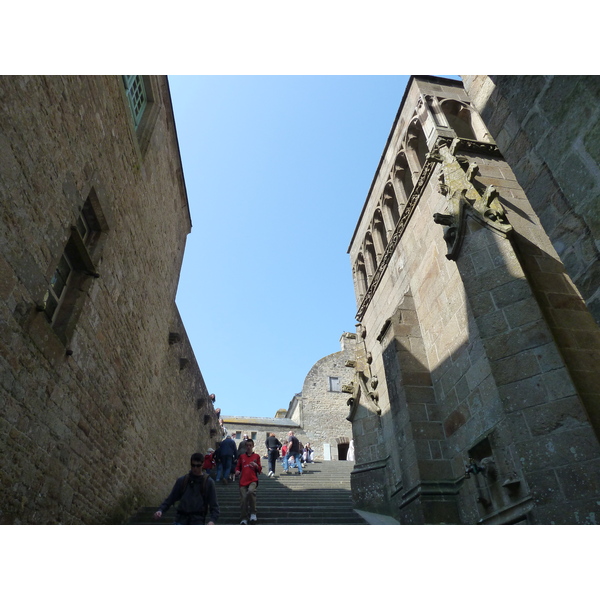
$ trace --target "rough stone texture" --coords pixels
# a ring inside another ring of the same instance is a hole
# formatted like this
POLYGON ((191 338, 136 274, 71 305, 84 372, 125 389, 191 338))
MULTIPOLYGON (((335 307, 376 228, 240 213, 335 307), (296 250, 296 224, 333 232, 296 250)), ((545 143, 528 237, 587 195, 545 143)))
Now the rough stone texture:
POLYGON ((510 164, 520 185, 529 199, 566 271, 587 304, 597 323, 600 323, 600 215, 598 209, 598 198, 600 194, 600 76, 463 76, 465 88, 495 138, 504 157, 510 164))
POLYGON ((346 363, 355 359, 355 334, 344 333, 341 338, 341 351, 322 358, 314 365, 306 376, 300 396, 295 397, 288 410, 288 417, 298 422, 312 448, 314 449, 316 458, 322 459, 324 455, 323 444, 330 444, 331 460, 345 459, 347 447, 352 437, 352 427, 347 418, 349 411, 347 403, 348 395, 342 391, 342 387, 351 383, 354 372, 353 368, 346 363), (339 391, 330 391, 330 378, 338 378, 339 391))
POLYGON ((600 360, 600 222, 598 212, 598 198, 600 194, 600 107, 600 76, 543 76, 536 77, 464 76, 465 87, 497 140, 499 148, 510 164, 531 205, 531 211, 523 215, 519 201, 508 207, 511 221, 520 235, 515 238, 521 260, 526 264, 532 287, 570 371, 571 376, 595 428, 600 433, 600 376, 597 365, 600 360), (542 226, 551 245, 542 238, 532 235, 532 229, 540 229, 538 222, 542 226))
MULTIPOLYGON (((411 79, 349 248, 358 302, 358 332, 371 359, 369 368, 358 367, 367 391, 377 381, 375 403, 365 394, 354 394, 357 405, 352 414, 356 454, 353 494, 369 510, 389 511, 402 523, 592 523, 600 496, 596 464, 600 457, 596 424, 589 408, 596 405, 598 348, 597 328, 563 262, 568 256, 557 251, 548 230, 543 206, 530 199, 492 141, 512 133, 515 144, 525 145, 508 103, 498 102, 495 112, 484 117, 506 122, 504 131, 491 126, 488 132, 460 83, 422 76, 411 79), (382 214, 387 228, 388 247, 375 254, 366 242, 376 236, 376 214, 382 214), (398 177, 406 171, 401 153, 406 152, 413 191, 404 200, 398 177), (385 217, 391 195, 399 201, 399 218, 385 217), (455 127, 461 128, 464 140, 452 143, 455 127), (452 151, 444 154, 438 144, 448 145, 452 151), (568 497, 565 486, 576 486, 568 497)), ((577 231, 578 223, 569 224, 572 212, 555 203, 554 223, 562 232, 577 231)), ((494 97, 494 85, 482 78, 471 83, 482 103, 494 97)), ((531 102, 545 86, 544 77, 532 82, 531 102)), ((532 179, 534 186, 542 184, 539 176, 532 179)), ((592 251, 589 264, 598 266, 592 251)), ((538 156, 529 159, 539 167, 538 156)))
POLYGON ((349 395, 343 392, 342 387, 351 384, 354 373, 353 365, 346 364, 356 358, 356 335, 352 333, 343 333, 341 339, 341 351, 322 358, 312 367, 305 379, 301 393, 294 396, 287 410, 280 409, 274 418, 231 416, 222 417, 229 434, 235 435, 239 441, 245 433, 254 439, 257 447, 261 453, 265 446, 266 437, 273 431, 283 444, 289 431, 293 430, 302 444, 310 443, 316 460, 324 460, 324 444, 329 444, 330 448, 329 460, 346 460, 347 449, 352 436, 352 426, 347 419, 349 412, 347 402, 349 395), (337 378, 340 391, 330 391, 330 378, 337 378))
POLYGON ((120 77, 108 77, 0 77, 0 433, 2 461, 0 476, 0 521, 4 523, 96 523, 119 522, 140 506, 158 502, 167 494, 174 479, 188 469, 190 453, 207 449, 217 431, 216 415, 174 302, 186 237, 191 226, 166 77, 147 77, 155 98, 147 113, 152 116, 143 135, 136 135, 120 77), (62 330, 50 324, 39 307, 83 204, 92 192, 105 222, 93 257, 99 277, 82 276, 71 316, 62 330))

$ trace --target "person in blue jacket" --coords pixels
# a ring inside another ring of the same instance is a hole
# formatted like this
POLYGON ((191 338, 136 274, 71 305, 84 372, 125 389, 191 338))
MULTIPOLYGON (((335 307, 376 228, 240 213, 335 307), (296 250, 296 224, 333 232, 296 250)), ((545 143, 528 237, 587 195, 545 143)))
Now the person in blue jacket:
POLYGON ((235 442, 231 437, 231 435, 227 435, 221 443, 219 447, 219 457, 220 461, 217 467, 217 475, 216 480, 217 482, 222 480, 224 485, 228 483, 230 474, 238 456, 235 442))

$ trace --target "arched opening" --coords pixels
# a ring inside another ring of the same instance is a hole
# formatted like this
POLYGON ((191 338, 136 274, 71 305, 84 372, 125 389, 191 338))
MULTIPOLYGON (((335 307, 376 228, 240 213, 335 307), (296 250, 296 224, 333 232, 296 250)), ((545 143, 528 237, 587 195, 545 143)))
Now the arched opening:
POLYGON ((403 195, 404 204, 405 204, 411 193, 414 186, 411 178, 408 164, 405 153, 401 152, 397 157, 394 166, 394 177, 396 185, 396 189, 398 189, 399 193, 403 195))
POLYGON ((359 301, 360 302, 366 293, 368 286, 367 282, 368 282, 365 264, 363 254, 358 255, 354 271, 355 273, 355 279, 358 293, 359 301))
POLYGON ((369 282, 375 273, 377 268, 377 260, 375 248, 371 232, 368 232, 365 238, 365 247, 364 245, 366 260, 367 274, 369 282))
POLYGON ((373 230, 375 234, 375 239, 376 247, 378 255, 383 255, 388 244, 388 239, 382 213, 380 209, 376 209, 373 220, 373 230))
POLYGON ((411 171, 412 181, 413 185, 416 182, 425 163, 428 149, 424 132, 418 119, 414 119, 410 125, 407 131, 406 143, 407 159, 411 171))
POLYGON ((391 181, 385 185, 382 200, 383 210, 387 217, 386 221, 390 221, 393 225, 390 232, 394 229, 400 218, 400 212, 395 191, 391 181))
POLYGON ((443 112, 447 119, 450 126, 458 137, 468 139, 477 140, 478 137, 473 126, 473 114, 469 107, 462 103, 454 100, 446 100, 441 103, 443 112))

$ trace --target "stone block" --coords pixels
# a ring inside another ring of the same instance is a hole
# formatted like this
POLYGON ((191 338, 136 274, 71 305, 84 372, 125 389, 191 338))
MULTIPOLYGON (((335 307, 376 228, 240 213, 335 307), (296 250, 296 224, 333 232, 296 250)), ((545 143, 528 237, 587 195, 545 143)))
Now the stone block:
POLYGON ((450 462, 445 460, 418 460, 418 466, 420 475, 423 480, 450 480, 453 476, 450 462))
POLYGON ((521 410, 528 407, 535 406, 545 403, 548 395, 548 392, 540 375, 504 385, 498 387, 500 398, 507 411, 510 412, 521 410))
POLYGON ((541 371, 535 351, 529 350, 494 362, 493 368, 494 378, 499 386, 530 378, 540 373, 541 371))
POLYGON ((501 309, 511 307, 515 304, 532 297, 532 292, 528 282, 525 278, 521 279, 515 279, 507 283, 496 288, 491 291, 492 297, 496 306, 501 309))
POLYGON ((576 311, 565 309, 548 309, 547 313, 551 320, 552 325, 556 328, 564 328, 574 330, 584 330, 593 331, 597 330, 597 324, 591 314, 586 311, 576 311))
POLYGON ((553 468, 572 466, 578 463, 584 463, 598 458, 598 442, 590 427, 581 427, 572 429, 563 429, 544 436, 538 436, 529 441, 518 443, 516 449, 520 459, 522 468, 526 473, 553 468))
POLYGON ((580 371, 593 373, 598 371, 598 365, 600 365, 600 351, 593 349, 579 349, 570 348, 562 350, 570 369, 576 372, 580 371))
POLYGON ((550 400, 546 403, 532 408, 527 408, 523 410, 523 416, 532 435, 537 436, 550 434, 557 431, 576 429, 587 425, 587 416, 579 399, 573 396, 556 400, 550 400))
POLYGON ((407 404, 412 404, 435 403, 436 401, 435 395, 432 387, 418 387, 405 385, 404 388, 405 396, 407 404))
POLYGON ((554 503, 537 507, 534 513, 534 524, 557 525, 596 525, 600 524, 600 516, 598 508, 597 500, 583 500, 585 501, 562 503, 554 503))
POLYGON ((600 460, 593 460, 583 464, 574 465, 568 468, 557 469, 556 473, 567 500, 572 501, 597 499, 598 491, 600 488, 600 460))
POLYGON ((470 366, 465 375, 465 377, 469 386, 470 390, 474 390, 478 386, 487 378, 489 377, 491 373, 490 364, 486 357, 480 357, 475 363, 470 366))
POLYGON ((497 309, 492 298, 492 294, 486 290, 470 297, 469 302, 474 316, 479 317, 487 314, 497 309))
POLYGON ((492 361, 516 354, 522 351, 546 345, 552 341, 552 335, 543 321, 537 321, 525 325, 509 332, 505 334, 501 334, 484 340, 484 344, 489 357, 492 361))
POLYGON ((508 331, 509 327, 502 310, 497 310, 495 311, 476 318, 476 324, 481 336, 485 338, 491 337, 508 331))
POLYGON ((517 302, 509 307, 505 312, 505 317, 508 323, 511 328, 518 328, 523 325, 529 324, 541 319, 541 315, 540 308, 536 300, 532 295, 522 300, 517 302))
POLYGON ((555 469, 549 469, 528 474, 527 479, 527 484, 535 500, 537 506, 542 506, 560 503, 565 501, 564 494, 558 481, 555 469))
POLYGON ((445 419, 443 424, 444 432, 447 438, 455 434, 470 418, 469 410, 466 404, 463 404, 455 410, 445 419))
POLYGON ((443 430, 441 423, 437 422, 421 421, 423 422, 412 422, 412 428, 413 438, 416 440, 428 440, 432 439, 436 440, 440 440, 444 438, 443 430))

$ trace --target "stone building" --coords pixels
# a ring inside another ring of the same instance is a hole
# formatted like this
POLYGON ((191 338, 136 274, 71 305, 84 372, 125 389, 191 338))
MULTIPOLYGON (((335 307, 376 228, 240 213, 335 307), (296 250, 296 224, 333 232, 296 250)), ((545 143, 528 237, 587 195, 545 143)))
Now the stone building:
POLYGON ((598 408, 600 337, 598 326, 598 187, 599 115, 597 78, 517 78, 465 77, 466 92, 461 82, 434 77, 411 77, 349 247, 358 309, 358 343, 350 413, 356 449, 352 486, 357 507, 393 515, 402 523, 509 523, 572 524, 596 523, 600 496, 600 456, 598 408))
POLYGON ((157 503, 169 491, 175 477, 188 467, 190 454, 215 443, 218 427, 215 413, 174 301, 187 235, 192 228, 167 79, 153 76, 61 77, 0 77, 0 373, 0 523, 118 523, 141 505, 157 503))
POLYGON ((256 446, 261 452, 265 446, 266 437, 273 431, 283 443, 289 431, 294 430, 301 443, 310 443, 316 460, 346 460, 352 432, 351 425, 347 419, 348 414, 347 397, 343 389, 352 383, 356 350, 356 335, 352 333, 343 333, 341 337, 341 351, 329 355, 317 361, 306 376, 301 393, 294 395, 287 410, 282 409, 278 411, 274 418, 246 417, 234 417, 228 416, 223 418, 225 428, 239 441, 245 434, 255 440, 256 446))

